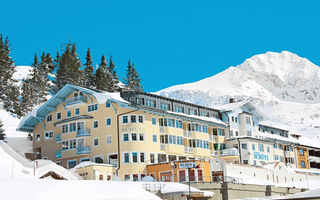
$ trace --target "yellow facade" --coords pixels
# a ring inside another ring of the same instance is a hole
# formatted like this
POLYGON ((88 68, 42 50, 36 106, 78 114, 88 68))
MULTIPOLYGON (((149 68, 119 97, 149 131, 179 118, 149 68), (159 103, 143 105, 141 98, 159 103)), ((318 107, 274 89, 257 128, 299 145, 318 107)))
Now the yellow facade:
POLYGON ((113 179, 115 171, 115 167, 110 165, 104 164, 98 164, 94 163, 83 167, 78 168, 76 171, 83 179, 88 180, 108 180, 108 181, 113 179))
MULTIPOLYGON (((33 131, 33 143, 34 151, 41 152, 41 157, 49 159, 67 168, 69 168, 83 161, 97 161, 109 164, 114 164, 121 179, 125 179, 129 174, 131 178, 138 175, 139 179, 147 173, 146 165, 157 161, 152 161, 152 153, 159 161, 158 154, 166 155, 166 160, 170 161, 169 155, 173 158, 179 159, 196 158, 210 158, 217 154, 214 149, 214 144, 225 143, 225 137, 213 135, 213 130, 219 127, 208 126, 208 133, 196 131, 189 131, 187 128, 189 123, 194 123, 194 122, 179 118, 167 117, 174 120, 178 120, 182 121, 182 128, 170 127, 163 127, 159 126, 159 119, 167 116, 154 114, 150 112, 138 110, 126 107, 114 102, 107 107, 105 103, 99 104, 94 96, 87 94, 87 102, 78 103, 70 106, 58 105, 55 110, 50 112, 41 122, 36 125, 33 131), (171 137, 177 138, 178 136, 182 139, 181 144, 160 143, 161 138, 170 140, 171 137), (193 145, 199 141, 195 140, 201 140, 200 142, 208 141, 208 148, 197 148, 193 145), (77 135, 78 126, 87 133, 77 135), (129 123, 123 123, 123 116, 128 116, 129 123), (135 115, 136 123, 130 122, 131 117, 135 115), (63 129, 68 125, 68 131, 63 134, 63 129), (119 150, 121 152, 118 156, 118 138, 120 139, 119 150), (75 128, 71 128, 71 123, 76 123, 75 128), (130 137, 129 141, 124 141, 126 136, 130 137), (57 120, 58 113, 61 113, 61 118, 57 120), (94 111, 89 111, 89 106, 92 106, 94 111), (73 119, 80 116, 85 116, 81 119, 73 119), (129 154, 129 163, 125 160, 129 154), (77 148, 81 142, 82 148, 77 148), (47 120, 50 115, 52 120, 47 120), (96 103, 97 110, 94 109, 96 103), (67 114, 71 112, 71 117, 67 114), (94 127, 98 122, 98 127, 94 127), (136 140, 133 140, 135 134, 136 140), (143 120, 139 123, 140 118, 143 120), (116 161, 120 158, 120 162, 116 161), (123 114, 129 112, 129 114, 123 114)), ((74 97, 73 93, 66 99, 74 97)), ((227 132, 227 128, 219 128, 227 132)), ((208 125, 204 123, 200 125, 208 125)))
POLYGON ((299 146, 297 147, 296 147, 297 163, 297 168, 304 169, 308 169, 310 168, 309 163, 308 156, 308 152, 307 148, 304 148, 299 146))

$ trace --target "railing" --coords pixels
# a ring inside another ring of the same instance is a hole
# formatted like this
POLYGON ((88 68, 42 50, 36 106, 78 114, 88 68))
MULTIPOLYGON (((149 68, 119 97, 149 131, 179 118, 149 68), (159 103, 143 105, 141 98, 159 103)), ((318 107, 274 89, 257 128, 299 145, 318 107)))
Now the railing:
POLYGON ((57 134, 56 137, 56 141, 61 141, 61 134, 57 134))
POLYGON ((220 156, 239 156, 239 153, 238 149, 234 148, 228 148, 230 149, 225 149, 220 152, 220 156))
POLYGON ((83 154, 90 153, 91 152, 90 147, 91 146, 78 146, 76 149, 76 153, 79 154, 83 154))
POLYGON ((76 135, 76 137, 89 136, 90 136, 90 129, 79 129, 81 130, 77 130, 76 135))
POLYGON ((166 145, 164 144, 160 144, 160 150, 165 151, 166 149, 166 145))
POLYGON ((65 101, 66 105, 67 106, 79 103, 86 102, 87 102, 87 97, 85 96, 80 95, 80 96, 75 97, 66 99, 65 101))
POLYGON ((193 148, 189 147, 184 147, 184 152, 187 153, 193 153, 193 148))
POLYGON ((62 152, 63 151, 59 150, 57 151, 56 152, 56 158, 61 158, 62 156, 62 152))
POLYGON ((187 131, 184 130, 183 133, 184 137, 188 137, 187 131))

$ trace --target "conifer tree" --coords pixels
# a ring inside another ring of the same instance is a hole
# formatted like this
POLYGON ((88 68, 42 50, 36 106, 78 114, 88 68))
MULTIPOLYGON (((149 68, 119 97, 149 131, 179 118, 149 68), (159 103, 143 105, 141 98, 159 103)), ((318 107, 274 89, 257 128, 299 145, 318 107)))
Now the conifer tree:
POLYGON ((86 87, 91 88, 95 86, 95 82, 94 69, 91 55, 90 50, 88 47, 86 59, 86 63, 84 65, 86 66, 83 73, 84 73, 84 81, 83 85, 86 87))
POLYGON ((115 68, 115 64, 113 63, 112 56, 110 56, 108 71, 108 73, 110 76, 111 77, 110 88, 108 91, 111 92, 116 92, 119 88, 118 83, 119 85, 119 82, 117 74, 115 68))
POLYGON ((10 47, 8 38, 7 37, 3 43, 3 40, 2 35, 0 35, 0 101, 4 103, 3 104, 4 108, 13 113, 16 113, 19 103, 19 90, 17 86, 15 84, 17 81, 13 79, 13 75, 15 71, 15 68, 14 63, 10 56, 10 47))
POLYGON ((108 72, 107 66, 107 62, 105 56, 103 55, 101 59, 101 62, 98 69, 97 70, 95 76, 95 84, 96 88, 101 90, 110 91, 111 89, 110 84, 111 86, 111 77, 108 72))
POLYGON ((124 80, 126 88, 130 90, 137 91, 143 91, 143 89, 140 83, 140 81, 141 81, 137 72, 134 66, 134 64, 131 65, 131 63, 129 59, 126 75, 126 76, 125 80, 124 80))
POLYGON ((19 117, 24 116, 29 112, 33 110, 34 105, 33 101, 34 103, 33 97, 34 91, 32 86, 30 83, 30 79, 26 79, 28 80, 23 80, 23 82, 21 88, 22 92, 21 96, 20 111, 20 115, 18 115, 19 117))
POLYGON ((59 59, 58 68, 57 67, 56 77, 54 83, 56 84, 57 90, 60 90, 64 85, 68 83, 77 85, 81 85, 81 82, 83 78, 83 73, 80 69, 81 65, 81 63, 76 52, 76 47, 75 45, 71 45, 71 51, 70 48, 70 44, 68 44, 65 50, 59 59))
POLYGON ((5 133, 4 132, 3 123, 0 118, 0 140, 4 140, 6 137, 5 133))

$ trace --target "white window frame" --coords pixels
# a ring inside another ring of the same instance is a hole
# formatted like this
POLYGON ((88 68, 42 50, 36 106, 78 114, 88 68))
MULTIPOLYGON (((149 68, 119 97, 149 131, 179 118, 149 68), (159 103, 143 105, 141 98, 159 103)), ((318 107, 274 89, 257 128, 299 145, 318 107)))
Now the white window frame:
POLYGON ((54 138, 54 134, 53 130, 48 131, 44 132, 44 140, 50 140, 54 138), (48 135, 51 131, 52 133, 52 137, 50 138, 46 138, 45 134, 48 133, 48 135))
POLYGON ((53 121, 53 117, 52 114, 50 114, 46 116, 46 121, 47 123, 51 123, 53 121), (48 121, 48 117, 51 116, 51 121, 48 121))
POLYGON ((74 110, 75 114, 75 116, 79 116, 80 114, 80 108, 75 108, 75 112, 74 110), (76 110, 79 109, 79 114, 76 113, 76 110))
POLYGON ((62 113, 61 112, 57 112, 56 115, 56 120, 59 120, 62 119, 62 113), (61 118, 59 119, 58 118, 58 114, 60 113, 61 118))
POLYGON ((95 147, 99 146, 99 138, 97 137, 95 138, 93 138, 93 146, 95 147), (98 142, 98 145, 95 145, 95 141, 97 138, 98 142))
POLYGON ((98 156, 99 157, 103 160, 103 163, 105 163, 104 155, 98 155, 94 156, 92 161, 95 163, 96 163, 95 160, 98 156))
POLYGON ((66 111, 66 117, 68 118, 72 117, 72 111, 73 110, 69 109, 66 111), (71 116, 68 116, 68 111, 70 111, 71 115, 71 116))
POLYGON ((107 135, 106 138, 106 144, 112 144, 112 135, 107 135), (110 138, 110 143, 108 143, 108 138, 110 138))
POLYGON ((91 160, 90 161, 90 157, 86 157, 84 158, 80 158, 80 162, 85 162, 82 160, 89 159, 90 162, 91 160))
POLYGON ((109 117, 105 119, 107 120, 105 121, 106 123, 107 128, 108 127, 112 125, 112 118, 109 117), (107 122, 109 118, 110 120, 110 125, 107 125, 107 122))
POLYGON ((77 162, 76 159, 72 159, 74 160, 68 160, 67 163, 67 168, 70 169, 69 164, 71 162, 75 161, 77 166, 77 162))
POLYGON ((131 140, 131 133, 122 133, 122 142, 130 142, 131 140), (124 134, 127 134, 128 136, 128 141, 125 141, 124 138, 124 134))
POLYGON ((98 129, 99 127, 99 121, 98 120, 94 120, 92 125, 93 129, 98 129), (98 126, 96 128, 94 124, 95 124, 96 121, 98 124, 98 126))
POLYGON ((132 152, 124 152, 123 153, 123 159, 122 160, 123 164, 128 164, 132 163, 132 157, 131 159, 132 155, 132 152), (127 162, 125 162, 125 154, 127 153, 128 155, 129 161, 127 162))
POLYGON ((137 141, 143 142, 147 139, 145 139, 145 134, 143 133, 137 133, 139 138, 137 138, 138 140, 137 141), (143 140, 140 140, 140 135, 144 136, 143 137, 143 140))

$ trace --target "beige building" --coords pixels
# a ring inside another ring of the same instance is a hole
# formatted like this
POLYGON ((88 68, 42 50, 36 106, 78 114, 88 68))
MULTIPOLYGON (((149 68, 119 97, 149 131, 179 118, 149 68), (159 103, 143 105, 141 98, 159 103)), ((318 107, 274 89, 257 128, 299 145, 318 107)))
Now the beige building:
POLYGON ((67 168, 71 168, 84 161, 108 164, 115 166, 115 173, 119 175, 122 180, 140 180, 147 173, 146 168, 147 164, 179 160, 212 158, 220 155, 220 152, 226 149, 225 136, 228 132, 227 125, 221 120, 221 116, 218 110, 142 92, 128 92, 112 93, 70 85, 66 86, 44 104, 27 115, 21 122, 18 129, 22 131, 31 132, 33 136, 33 143, 34 151, 40 153, 42 158, 47 158, 67 168))
POLYGON ((115 169, 114 165, 97 163, 86 161, 79 164, 74 168, 73 168, 75 173, 79 174, 83 179, 88 180, 105 180, 109 181, 114 179, 115 169))

